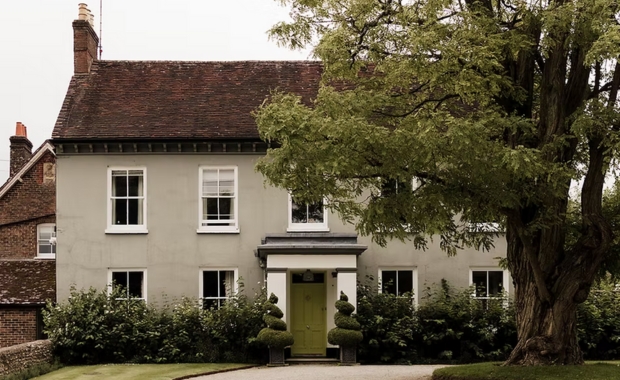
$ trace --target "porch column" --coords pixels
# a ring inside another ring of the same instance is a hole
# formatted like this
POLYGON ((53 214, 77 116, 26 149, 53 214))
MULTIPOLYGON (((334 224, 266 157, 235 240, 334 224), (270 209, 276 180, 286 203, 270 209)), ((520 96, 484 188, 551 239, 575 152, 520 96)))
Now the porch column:
POLYGON ((345 293, 348 297, 350 303, 355 306, 356 310, 354 311, 357 312, 357 273, 355 268, 351 269, 347 269, 337 268, 337 299, 339 299, 341 291, 345 293))
POLYGON ((287 269, 273 268, 272 269, 268 268, 267 271, 267 297, 271 296, 271 293, 275 294, 279 299, 277 305, 282 311, 284 315, 282 320, 286 322, 287 320, 287 274, 287 269))

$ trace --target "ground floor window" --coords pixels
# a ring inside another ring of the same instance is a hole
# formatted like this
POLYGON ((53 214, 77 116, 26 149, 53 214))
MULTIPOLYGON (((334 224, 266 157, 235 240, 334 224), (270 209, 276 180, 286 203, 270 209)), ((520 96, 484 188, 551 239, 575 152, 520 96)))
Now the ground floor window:
POLYGON ((205 269, 201 271, 200 297, 204 308, 219 308, 231 297, 237 292, 237 269, 226 269, 205 269))
POLYGON ((408 293, 415 294, 415 280, 416 278, 414 269, 406 269, 400 268, 396 269, 390 268, 382 268, 379 272, 379 291, 383 293, 393 294, 398 296, 402 296, 408 293))
POLYGON ((110 271, 110 285, 112 290, 120 289, 123 295, 122 299, 128 299, 133 298, 146 300, 146 275, 145 270, 121 270, 115 269, 110 271))
POLYGON ((507 271, 496 269, 472 268, 470 271, 470 283, 475 287, 474 294, 476 298, 486 299, 493 297, 501 296, 506 289, 507 291, 507 282, 508 280, 507 271))

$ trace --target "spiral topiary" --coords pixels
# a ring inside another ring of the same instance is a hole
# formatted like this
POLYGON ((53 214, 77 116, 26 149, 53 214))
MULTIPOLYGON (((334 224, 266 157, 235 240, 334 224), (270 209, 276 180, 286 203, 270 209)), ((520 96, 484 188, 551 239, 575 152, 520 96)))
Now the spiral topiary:
POLYGON ((276 306, 278 298, 273 292, 265 304, 265 312, 263 319, 267 326, 260 331, 257 336, 257 341, 266 344, 269 348, 280 349, 284 349, 285 347, 293 345, 294 341, 293 335, 287 331, 287 327, 286 322, 282 321, 283 313, 280 308, 276 306))
POLYGON ((363 340, 363 336, 361 332, 361 326, 355 318, 351 316, 355 308, 352 304, 348 302, 348 297, 341 291, 340 300, 336 301, 335 306, 338 311, 334 316, 334 320, 337 327, 328 331, 328 342, 333 345, 338 345, 342 347, 354 347, 363 340))

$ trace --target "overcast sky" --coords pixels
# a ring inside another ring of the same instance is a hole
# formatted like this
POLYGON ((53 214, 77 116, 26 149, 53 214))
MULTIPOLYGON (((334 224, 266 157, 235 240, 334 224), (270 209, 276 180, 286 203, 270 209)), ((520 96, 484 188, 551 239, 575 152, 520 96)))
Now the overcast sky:
MULTIPOLYGON (((267 39, 266 31, 275 23, 287 19, 289 12, 274 0, 103 0, 103 27, 102 40, 104 60, 295 60, 310 58, 308 52, 290 51, 267 39)), ((71 23, 78 15, 78 0, 0 0, 0 185, 7 179, 9 164, 9 137, 15 133, 15 122, 20 121, 28 127, 28 136, 35 149, 50 137, 73 71, 73 40, 71 23)), ((95 30, 99 32, 99 0, 86 1, 95 17, 95 30)))

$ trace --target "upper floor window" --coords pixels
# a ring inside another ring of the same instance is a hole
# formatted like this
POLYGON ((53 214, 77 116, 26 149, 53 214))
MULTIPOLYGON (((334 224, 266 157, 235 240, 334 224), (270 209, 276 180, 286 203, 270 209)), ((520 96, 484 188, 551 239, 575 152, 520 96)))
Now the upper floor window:
POLYGON ((381 197, 388 197, 396 195, 403 192, 412 192, 414 187, 414 180, 410 181, 403 181, 392 178, 386 178, 382 179, 381 186, 381 197))
POLYGON ((288 202, 288 231, 329 231, 327 220, 327 215, 323 200, 312 204, 304 204, 295 202, 289 193, 288 202))
POLYGON ((238 232, 238 198, 237 194, 238 190, 237 167, 200 167, 200 206, 199 227, 198 232, 238 232))
POLYGON ((118 290, 122 294, 120 299, 129 299, 133 298, 146 300, 146 271, 133 269, 127 270, 114 269, 109 271, 109 278, 110 290, 118 290))
POLYGON ((110 168, 108 171, 108 192, 109 196, 108 205, 108 228, 105 232, 114 233, 146 233, 146 168, 110 168))
POLYGON ((475 292, 474 294, 476 298, 487 299, 493 297, 502 296, 503 292, 507 290, 508 272, 504 270, 496 269, 472 268, 470 271, 470 282, 475 288, 475 292))
POLYGON ((39 224, 37 227, 37 258, 55 258, 56 250, 56 229, 55 224, 51 223, 44 224, 39 224))
POLYGON ((206 269, 201 271, 200 284, 200 294, 199 296, 202 301, 204 308, 219 308, 231 297, 237 292, 237 269, 206 269))

